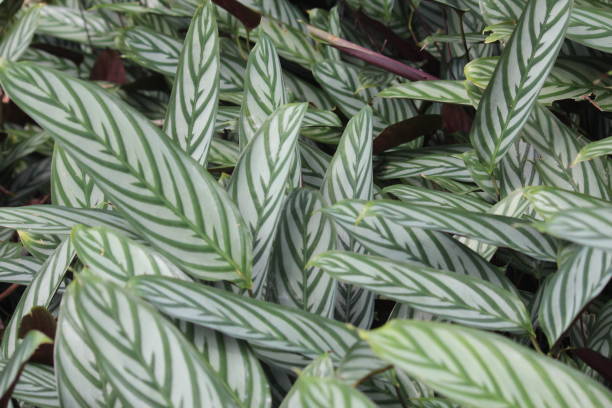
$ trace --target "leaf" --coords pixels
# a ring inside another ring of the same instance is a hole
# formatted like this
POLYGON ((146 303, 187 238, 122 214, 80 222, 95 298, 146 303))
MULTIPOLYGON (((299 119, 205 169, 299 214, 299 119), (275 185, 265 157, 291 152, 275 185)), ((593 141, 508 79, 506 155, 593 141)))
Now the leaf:
POLYGON ((22 257, 18 258, 8 259, 4 258, 0 259, 0 281, 2 282, 15 283, 23 285, 29 285, 36 273, 40 269, 41 263, 32 257, 22 257))
POLYGON ((59 144, 54 145, 52 165, 51 188, 52 202, 61 206, 77 208, 94 208, 104 201, 103 193, 83 171, 78 165, 62 148, 59 144))
POLYGON ((29 332, 23 340, 17 347, 15 351, 4 367, 0 376, 0 395, 2 396, 2 400, 8 402, 11 396, 11 388, 14 382, 18 381, 20 374, 20 372, 29 359, 42 344, 52 343, 52 340, 40 331, 33 330, 29 332))
POLYGON ((19 328, 22 318, 29 313, 34 306, 39 306, 48 307, 63 278, 66 271, 72 261, 74 254, 74 250, 69 239, 65 239, 50 257, 42 265, 29 286, 27 287, 14 311, 12 316, 4 331, 1 347, 2 354, 6 359, 13 354, 17 348, 19 340, 18 335, 19 328))
MULTIPOLYGON (((14 398, 41 408, 60 408, 60 404, 58 398, 53 370, 51 367, 33 364, 27 364, 23 369, 18 381, 12 394, 14 398)), ((4 371, 9 360, 0 360, 0 371, 4 371)))
POLYGON ((443 233, 399 224, 391 217, 361 217, 364 206, 360 204, 356 205, 342 205, 348 202, 344 202, 323 210, 334 217, 336 224, 347 232, 364 246, 370 254, 376 255, 400 262, 420 262, 424 265, 439 269, 447 270, 466 275, 477 277, 509 290, 515 290, 512 284, 499 270, 476 253, 454 239, 443 233))
POLYGON ((307 67, 312 65, 321 60, 322 56, 314 46, 311 39, 301 30, 281 23, 272 19, 263 17, 257 30, 259 37, 263 34, 269 37, 272 41, 280 56, 286 59, 307 67))
POLYGON ((318 193, 306 188, 301 188, 295 190, 288 196, 279 222, 271 268, 273 287, 272 292, 277 303, 294 307, 329 318, 333 317, 335 282, 318 268, 307 267, 307 263, 313 256, 336 247, 336 238, 335 229, 331 220, 319 211, 324 205, 322 198, 318 193))
POLYGON ((284 195, 297 152, 296 147, 299 128, 306 109, 306 104, 287 104, 277 109, 262 125, 244 151, 233 173, 228 190, 230 197, 232 197, 253 237, 253 261, 254 293, 258 296, 263 296, 266 289, 269 263, 277 225, 285 197, 284 195))
POLYGON ((37 28, 40 12, 42 5, 35 5, 25 11, 21 16, 18 21, 11 26, 9 31, 3 33, 3 37, 0 43, 0 58, 16 61, 20 58, 29 46, 32 39, 37 28))
POLYGON ((609 8, 591 7, 585 5, 581 5, 573 10, 569 26, 567 30, 567 37, 572 40, 582 44, 608 53, 612 52, 612 12, 609 8))
POLYGON ((262 358, 282 367, 299 367, 305 365, 321 354, 329 350, 334 350, 333 359, 341 359, 349 348, 358 340, 355 332, 338 322, 296 309, 257 300, 233 294, 226 291, 198 284, 196 285, 169 278, 148 276, 132 278, 131 289, 161 310, 165 314, 219 331, 230 336, 248 341, 262 358))
POLYGON ((612 301, 607 301, 601 308, 598 314, 596 322, 592 328, 588 338, 587 347, 608 357, 611 357, 612 345, 612 336, 609 335, 612 333, 612 301))
POLYGON ((173 262, 199 278, 232 281, 244 286, 250 286, 250 238, 237 210, 226 193, 209 174, 174 144, 144 117, 94 85, 27 64, 9 64, 0 70, 0 80, 13 99, 52 134, 56 140, 85 170, 107 197, 136 229, 173 262), (205 213, 201 203, 208 203, 205 213), (52 88, 48 88, 41 83, 50 83, 52 88))
POLYGON ((545 186, 540 186, 536 187, 530 187, 523 190, 523 195, 528 201, 535 212, 541 217, 546 220, 558 213, 562 211, 574 209, 598 208, 610 206, 610 202, 595 198, 591 196, 553 187, 545 186))
POLYGON ((268 381, 257 357, 249 345, 243 341, 203 327, 179 321, 179 326, 187 338, 196 348, 211 366, 235 393, 245 407, 263 408, 271 406, 271 399, 268 381))
POLYGON ((242 151, 252 139, 268 117, 281 106, 287 103, 287 98, 284 86, 282 72, 279 59, 274 46, 270 39, 265 35, 260 35, 256 45, 250 53, 245 75, 243 103, 241 105, 239 124, 239 138, 242 151))
POLYGON ((125 284, 131 277, 146 274, 168 276, 189 281, 192 280, 180 270, 152 250, 134 242, 122 235, 103 227, 89 228, 77 226, 72 230, 71 239, 79 258, 94 275, 119 285, 125 284))
POLYGON ((576 157, 573 162, 574 165, 581 162, 602 156, 608 155, 612 154, 612 136, 607 138, 590 143, 585 146, 581 149, 576 157))
POLYGON ((326 378, 304 375, 299 378, 295 385, 294 392, 290 393, 280 406, 283 407, 317 407, 321 408, 334 406, 351 407, 361 407, 374 408, 375 406, 367 397, 357 390, 342 382, 336 379, 326 378))
POLYGON ((118 47, 126 57, 143 66, 165 75, 172 76, 176 74, 181 51, 181 43, 177 40, 171 37, 158 33, 151 29, 140 26, 135 26, 121 32, 116 41, 118 47))
POLYGON ((520 408, 549 406, 562 407, 586 406, 602 408, 612 404, 612 394, 599 384, 577 371, 547 357, 538 354, 500 336, 442 323, 411 321, 393 321, 382 328, 361 334, 377 355, 418 378, 437 391, 463 405, 476 407, 509 406, 520 408))
POLYGON ((218 36, 213 5, 208 0, 202 7, 198 8, 192 20, 181 51, 173 89, 164 124, 164 132, 196 161, 201 164, 205 164, 213 133, 218 100, 220 63, 218 36))
POLYGON ((383 193, 388 193, 397 197, 402 201, 415 204, 419 203, 444 208, 454 208, 474 212, 486 212, 491 208, 490 204, 482 200, 468 196, 428 189, 420 187, 401 184, 398 184, 383 188, 383 193))
MULTIPOLYGON (((586 162, 581 162, 571 168, 571 164, 585 143, 580 140, 576 132, 566 126, 549 111, 536 104, 530 119, 523 129, 523 139, 534 147, 544 157, 537 161, 538 165, 543 164, 552 169, 563 181, 563 185, 547 182, 547 184, 590 195, 597 198, 610 199, 610 193, 604 182, 602 175, 606 172, 604 162, 600 159, 596 159, 586 162)), ((547 181, 539 166, 538 168, 543 180, 547 181)))
POLYGON ((572 4, 571 0, 564 0, 551 3, 546 0, 531 0, 526 7, 512 36, 503 52, 490 84, 481 99, 470 135, 471 142, 490 173, 519 135, 521 129, 527 120, 537 96, 552 66, 561 46, 568 25, 572 4))
POLYGON ((338 279, 373 291, 391 299, 408 304, 423 311, 435 314, 462 324, 484 329, 517 332, 532 332, 530 318, 525 307, 517 295, 472 277, 426 267, 422 265, 390 261, 377 257, 360 255, 347 252, 331 251, 318 256, 311 263, 338 279))
POLYGON ((109 47, 113 46, 113 41, 116 34, 107 24, 104 18, 96 13, 84 11, 77 8, 73 8, 47 5, 41 9, 37 33, 51 36, 66 40, 79 42, 85 44, 91 44, 98 47, 109 47))
POLYGON ((298 146, 302 165, 302 177, 304 186, 308 186, 317 190, 321 188, 328 167, 332 157, 319 149, 316 145, 300 142, 298 146))
POLYGON ((80 224, 91 226, 106 226, 121 231, 129 236, 135 236, 123 218, 110 211, 94 209, 75 209, 66 207, 49 205, 30 205, 32 206, 14 207, 15 208, 8 207, 0 208, 0 225, 9 228, 18 228, 32 233, 65 235, 69 234, 73 226, 80 224))
POLYGON ((556 260, 557 242, 533 229, 527 221, 515 218, 489 214, 476 213, 453 209, 444 209, 421 205, 410 204, 386 200, 369 201, 347 200, 325 210, 332 215, 341 214, 348 208, 351 213, 359 215, 352 220, 358 224, 363 218, 374 217, 391 220, 397 225, 442 231, 469 237, 493 245, 511 248, 540 260, 556 260))
POLYGON ((463 82, 465 81, 445 80, 434 80, 428 81, 406 82, 387 88, 380 92, 377 96, 384 98, 404 98, 420 100, 425 100, 434 102, 449 103, 467 105, 471 105, 471 101, 468 97, 463 82))
POLYGON ((612 277, 612 254, 602 250, 586 247, 571 246, 565 249, 565 253, 559 258, 564 260, 559 264, 559 269, 547 284, 542 296, 541 305, 539 311, 539 323, 548 338, 551 348, 569 327, 585 306, 601 292, 612 277))
POLYGON ((236 407, 240 406, 231 391, 176 328, 164 319, 151 307, 118 286, 89 276, 80 276, 75 289, 76 308, 102 373, 112 386, 124 406, 136 406, 142 404, 153 407, 186 406, 236 407))
POLYGON ((385 153, 383 162, 379 168, 377 173, 378 177, 384 180, 422 176, 433 176, 448 177, 458 181, 467 182, 472 182, 472 177, 467 168, 460 154, 467 151, 467 146, 461 145, 450 145, 441 147, 426 147, 421 149, 392 151, 385 153))
MULTIPOLYGON (((344 199, 371 199, 373 194, 372 149, 372 110, 368 107, 364 107, 359 113, 350 120, 346 127, 337 149, 327 169, 321 190, 322 197, 326 203, 333 204, 344 199)), ((338 285, 336 293, 336 318, 342 321, 349 322, 358 327, 368 328, 373 320, 374 295, 360 288, 356 288, 349 285, 338 285)), ((338 233, 338 247, 349 250, 360 251, 364 250, 345 233, 338 233)))
POLYGON ((605 207, 583 208, 574 208, 558 212, 550 217, 544 222, 537 224, 537 227, 542 231, 554 236, 579 244, 605 250, 612 250, 612 206, 605 207))

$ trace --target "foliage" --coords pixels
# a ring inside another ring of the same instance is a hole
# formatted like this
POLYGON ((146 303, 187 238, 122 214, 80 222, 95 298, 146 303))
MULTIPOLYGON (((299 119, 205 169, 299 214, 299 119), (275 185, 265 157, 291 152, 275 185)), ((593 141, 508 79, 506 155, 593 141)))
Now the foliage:
POLYGON ((484 407, 610 407, 612 378, 612 160, 612 3, 608 0, 303 0, 147 0, 135 2, 55 0, 47 3, 0 0, 0 316, 4 322, 0 350, 0 407, 484 407))

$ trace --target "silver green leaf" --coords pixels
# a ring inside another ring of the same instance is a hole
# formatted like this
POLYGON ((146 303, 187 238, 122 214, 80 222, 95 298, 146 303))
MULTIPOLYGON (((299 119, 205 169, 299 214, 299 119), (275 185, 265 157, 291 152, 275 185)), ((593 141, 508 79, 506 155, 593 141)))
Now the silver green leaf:
POLYGON ((550 358, 532 351, 501 336, 443 323, 396 320, 379 329, 361 334, 377 355, 418 378, 438 392, 465 406, 488 408, 495 406, 526 408, 537 408, 546 406, 568 408, 583 406, 602 408, 612 405, 612 393, 585 375, 550 358))

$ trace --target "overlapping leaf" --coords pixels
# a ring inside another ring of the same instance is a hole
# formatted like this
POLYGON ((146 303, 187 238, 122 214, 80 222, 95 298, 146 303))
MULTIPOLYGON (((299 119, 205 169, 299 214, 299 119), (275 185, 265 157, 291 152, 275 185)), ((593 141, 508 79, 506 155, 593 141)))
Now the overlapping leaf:
POLYGON ((0 80, 13 99, 50 132, 63 148, 84 168, 95 183, 126 217, 130 223, 171 260, 198 277, 216 280, 227 279, 246 286, 250 285, 250 238, 233 203, 212 177, 140 114, 93 85, 27 64, 13 64, 0 69, 0 80), (208 203, 205 216, 201 203, 208 203))

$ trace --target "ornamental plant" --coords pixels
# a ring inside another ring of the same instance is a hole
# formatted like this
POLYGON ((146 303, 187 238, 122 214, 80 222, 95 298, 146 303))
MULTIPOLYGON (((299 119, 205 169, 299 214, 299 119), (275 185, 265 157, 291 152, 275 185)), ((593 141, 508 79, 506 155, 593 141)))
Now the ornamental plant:
POLYGON ((502 407, 611 408, 612 296, 612 160, 612 3, 608 0, 144 0, 137 2, 86 0, 23 1, 0 0, 0 316, 4 325, 0 345, 0 407, 396 407, 401 408, 502 407))

